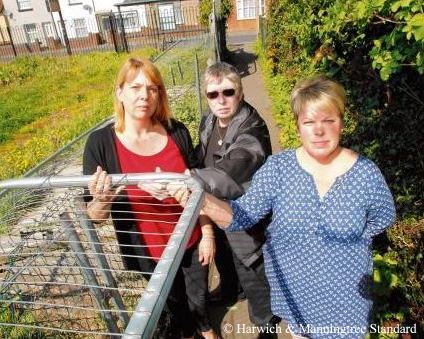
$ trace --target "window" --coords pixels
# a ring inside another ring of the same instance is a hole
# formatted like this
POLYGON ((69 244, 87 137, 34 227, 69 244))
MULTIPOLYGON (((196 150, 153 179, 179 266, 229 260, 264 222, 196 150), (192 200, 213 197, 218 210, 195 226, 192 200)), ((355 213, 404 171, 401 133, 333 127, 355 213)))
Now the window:
POLYGON ((88 36, 88 32, 85 20, 84 18, 80 19, 75 19, 73 20, 75 31, 76 37, 79 38, 86 37, 88 36))
POLYGON ((32 10, 32 7, 31 0, 17 0, 17 2, 18 10, 21 11, 32 10))
POLYGON ((43 32, 45 37, 48 38, 54 38, 55 36, 52 23, 50 22, 45 22, 43 23, 42 24, 43 32))
POLYGON ((175 17, 173 4, 162 4, 158 5, 159 18, 160 22, 160 28, 163 30, 174 30, 176 27, 175 17))
POLYGON ((138 15, 137 11, 130 11, 132 12, 128 12, 122 13, 123 23, 125 29, 130 29, 137 28, 139 24, 138 15))
POLYGON ((26 37, 28 43, 34 43, 38 40, 38 36, 37 31, 36 24, 25 24, 24 27, 24 29, 26 37))
POLYGON ((180 2, 176 3, 178 2, 174 3, 174 7, 175 21, 176 24, 184 24, 183 12, 181 8, 181 4, 180 2))
POLYGON ((252 19, 256 18, 256 7, 255 0, 237 0, 236 4, 237 8, 237 19, 252 19))

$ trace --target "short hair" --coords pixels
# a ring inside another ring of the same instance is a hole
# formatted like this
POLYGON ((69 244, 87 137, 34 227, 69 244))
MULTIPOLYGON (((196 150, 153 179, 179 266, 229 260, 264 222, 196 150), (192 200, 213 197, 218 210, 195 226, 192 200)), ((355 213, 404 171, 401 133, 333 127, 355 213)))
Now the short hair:
POLYGON ((218 62, 211 65, 205 70, 204 77, 204 86, 206 90, 208 84, 213 83, 219 83, 226 79, 227 79, 233 83, 237 94, 239 95, 243 95, 243 89, 240 75, 236 67, 224 62, 218 62))
POLYGON ((118 98, 117 93, 118 88, 122 88, 125 82, 129 82, 133 81, 139 72, 143 72, 143 74, 159 88, 159 92, 158 105, 152 117, 152 121, 169 125, 172 116, 170 108, 167 94, 163 79, 158 69, 149 59, 141 58, 130 58, 122 65, 117 75, 115 83, 114 92, 115 125, 115 129, 120 132, 123 132, 125 128, 125 114, 123 104, 118 98))
POLYGON ((337 110, 343 120, 346 103, 346 93, 342 85, 338 82, 322 75, 318 75, 310 78, 305 79, 297 83, 291 93, 291 109, 297 122, 300 113, 304 110, 307 105, 313 105, 335 109, 337 110))

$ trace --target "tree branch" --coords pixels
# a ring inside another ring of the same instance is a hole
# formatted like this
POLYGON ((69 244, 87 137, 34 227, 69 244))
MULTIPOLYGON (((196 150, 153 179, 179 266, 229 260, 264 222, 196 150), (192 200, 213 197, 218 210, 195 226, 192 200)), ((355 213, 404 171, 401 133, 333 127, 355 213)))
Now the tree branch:
POLYGON ((391 19, 383 17, 377 14, 373 15, 381 20, 381 22, 377 22, 376 24, 378 24, 384 22, 388 22, 396 24, 406 24, 406 22, 402 21, 395 21, 391 19))

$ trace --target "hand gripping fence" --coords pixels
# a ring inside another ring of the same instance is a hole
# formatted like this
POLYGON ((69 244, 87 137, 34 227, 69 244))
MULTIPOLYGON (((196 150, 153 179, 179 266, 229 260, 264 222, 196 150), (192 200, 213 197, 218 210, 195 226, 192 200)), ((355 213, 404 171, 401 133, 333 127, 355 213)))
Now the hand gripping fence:
MULTIPOLYGON (((195 181, 188 176, 174 173, 110 174, 113 186, 124 186, 128 197, 139 182, 184 182, 192 192, 186 206, 181 212, 167 244, 153 271, 143 272, 126 269, 122 259, 131 255, 121 253, 117 238, 131 232, 114 228, 110 220, 94 224, 87 215, 84 194, 91 176, 67 176, 37 177, 4 181, 0 183, 0 189, 8 189, 7 193, 0 200, 0 337, 81 338, 93 337, 126 338, 151 338, 157 329, 157 324, 200 211, 204 192, 195 181)), ((158 205, 160 201, 150 198, 150 205, 158 205)), ((154 259, 150 256, 139 256, 143 259, 154 259)), ((139 248, 147 247, 140 242, 139 248)))

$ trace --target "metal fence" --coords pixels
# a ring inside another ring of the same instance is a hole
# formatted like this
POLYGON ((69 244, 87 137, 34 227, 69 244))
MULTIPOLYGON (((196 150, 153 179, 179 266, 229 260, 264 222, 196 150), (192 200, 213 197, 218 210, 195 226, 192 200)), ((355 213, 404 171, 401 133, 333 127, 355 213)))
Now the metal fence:
POLYGON ((97 14, 92 20, 85 18, 52 22, 37 23, 5 28, 0 27, 0 60, 9 60, 18 56, 29 55, 42 55, 49 56, 84 53, 92 51, 129 51, 139 48, 149 46, 163 50, 176 41, 195 41, 207 33, 207 29, 201 26, 199 19, 199 9, 195 7, 180 7, 177 13, 173 10, 153 7, 143 7, 143 11, 137 10, 97 14))
MULTIPOLYGON (((0 187, 9 190, 0 200, 0 337, 98 337, 151 338, 155 328, 198 215, 203 192, 193 181, 181 174, 161 173, 135 175, 112 175, 113 185, 125 185, 127 195, 136 194, 141 203, 158 204, 158 201, 147 200, 132 186, 139 182, 154 182, 185 181, 193 191, 189 202, 181 214, 161 258, 153 272, 128 271, 123 264, 123 255, 118 246, 117 237, 130 231, 116 231, 110 221, 94 225, 87 216, 83 195, 90 176, 40 177, 0 182, 0 187)), ((164 222, 170 222, 164 213, 164 222)), ((164 207, 171 202, 164 200, 164 207)), ((146 259, 153 259, 148 256, 142 256, 146 259)), ((136 237, 143 235, 137 232, 136 237)))

